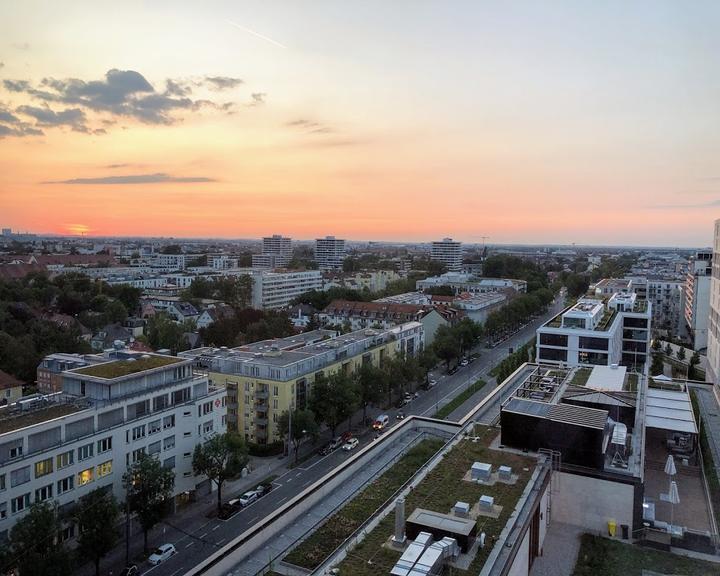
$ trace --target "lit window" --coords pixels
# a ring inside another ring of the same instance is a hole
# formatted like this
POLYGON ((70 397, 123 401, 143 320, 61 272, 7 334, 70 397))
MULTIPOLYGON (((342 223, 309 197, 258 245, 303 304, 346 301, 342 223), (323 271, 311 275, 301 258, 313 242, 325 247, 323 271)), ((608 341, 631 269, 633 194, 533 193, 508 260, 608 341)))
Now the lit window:
POLYGON ((74 451, 69 451, 64 453, 57 455, 56 459, 57 461, 57 469, 61 469, 73 464, 73 459, 74 451))
POLYGON ((92 482, 93 482, 94 478, 93 472, 94 470, 93 468, 89 468, 78 473, 78 486, 83 486, 92 482))
POLYGON ((35 463, 35 477, 38 478, 44 476, 53 472, 53 459, 49 458, 35 463))
POLYGON ((108 475, 112 472, 112 460, 100 464, 97 467, 97 476, 102 477, 108 475))

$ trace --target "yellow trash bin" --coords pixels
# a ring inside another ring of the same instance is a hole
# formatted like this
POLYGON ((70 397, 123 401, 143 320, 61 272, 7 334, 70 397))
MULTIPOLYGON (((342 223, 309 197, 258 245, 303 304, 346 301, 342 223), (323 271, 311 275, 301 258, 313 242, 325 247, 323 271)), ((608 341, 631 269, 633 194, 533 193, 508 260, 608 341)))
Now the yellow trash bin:
POLYGON ((611 537, 615 537, 616 533, 616 527, 617 529, 616 521, 613 519, 609 519, 607 525, 608 523, 608 532, 610 536, 611 537))

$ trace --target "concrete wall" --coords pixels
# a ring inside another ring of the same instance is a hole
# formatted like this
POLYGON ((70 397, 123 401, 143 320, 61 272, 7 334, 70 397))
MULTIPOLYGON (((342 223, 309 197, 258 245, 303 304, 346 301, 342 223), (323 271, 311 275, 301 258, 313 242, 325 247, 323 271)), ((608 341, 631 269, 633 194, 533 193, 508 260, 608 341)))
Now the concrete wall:
POLYGON ((525 534, 519 549, 511 567, 506 576, 527 576, 529 572, 528 568, 529 564, 530 546, 530 531, 528 530, 525 534))
POLYGON ((553 494, 552 507, 552 521, 565 523, 582 527, 593 532, 607 534, 607 522, 613 518, 617 524, 619 533, 621 523, 633 527, 634 489, 632 485, 593 478, 562 472, 555 472, 556 489, 553 494))

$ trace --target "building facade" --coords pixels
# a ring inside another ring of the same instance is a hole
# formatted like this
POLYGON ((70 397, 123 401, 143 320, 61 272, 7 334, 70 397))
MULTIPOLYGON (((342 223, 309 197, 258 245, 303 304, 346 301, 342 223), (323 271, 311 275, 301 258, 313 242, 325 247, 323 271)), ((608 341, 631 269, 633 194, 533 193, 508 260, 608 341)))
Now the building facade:
POLYGON ((315 380, 321 375, 327 376, 338 371, 350 374, 366 362, 380 367, 386 358, 399 354, 417 354, 424 345, 423 325, 417 322, 410 322, 384 330, 365 329, 338 336, 335 331, 317 330, 285 338, 258 342, 234 348, 200 348, 180 353, 181 357, 192 360, 193 367, 207 371, 211 381, 228 389, 228 428, 242 434, 248 442, 265 444, 280 440, 279 421, 281 414, 291 408, 302 409, 306 407, 315 380))
POLYGON ((253 283, 252 296, 252 307, 259 309, 274 309, 286 307, 297 297, 311 290, 320 290, 322 286, 322 273, 318 270, 290 271, 267 271, 263 270, 252 274, 253 283))
MULTIPOLYGON (((174 496, 184 498, 191 491, 209 492, 211 487, 208 479, 195 477, 192 472, 192 453, 195 445, 225 430, 226 410, 226 390, 210 385, 207 376, 194 373, 189 360, 169 356, 139 354, 62 372, 63 390, 60 394, 29 397, 2 409, 0 416, 3 432, 0 436, 0 485, 4 491, 0 497, 0 520, 7 520, 0 528, 4 534, 26 513, 32 503, 49 500, 56 503, 62 512, 70 511, 80 498, 96 488, 108 487, 120 501, 125 499, 122 476, 142 454, 151 455, 175 472, 174 496)), ((76 527, 66 522, 63 536, 72 537, 76 527)))
POLYGON ((710 313, 710 293, 712 273, 712 251, 702 251, 697 253, 691 262, 685 283, 685 320, 694 349, 699 351, 707 348, 708 336, 708 325, 710 313))
POLYGON ((597 298, 583 298, 538 329, 536 336, 536 358, 538 362, 570 366, 589 365, 619 365, 632 367, 634 371, 644 372, 647 364, 651 332, 651 303, 639 300, 635 294, 617 293, 608 300, 597 298))
POLYGON ((341 270, 345 256, 345 239, 338 239, 333 236, 328 236, 321 239, 316 239, 315 244, 315 259, 320 270, 341 270))
POLYGON ((454 272, 448 272, 441 275, 427 278, 416 281, 416 290, 423 290, 440 286, 449 286, 458 294, 462 293, 477 294, 492 292, 501 292, 509 289, 524 294, 527 290, 527 282, 523 280, 498 278, 478 278, 471 274, 467 274, 454 272))
POLYGON ((720 219, 715 221, 713 248, 713 254, 710 293, 710 312, 708 326, 708 344, 707 348, 708 368, 706 375, 707 379, 717 384, 720 384, 720 219))
POLYGON ((462 243, 458 241, 454 241, 450 238, 446 238, 441 241, 436 241, 432 242, 431 253, 431 259, 440 262, 445 265, 447 271, 454 272, 459 272, 462 268, 463 252, 462 243))

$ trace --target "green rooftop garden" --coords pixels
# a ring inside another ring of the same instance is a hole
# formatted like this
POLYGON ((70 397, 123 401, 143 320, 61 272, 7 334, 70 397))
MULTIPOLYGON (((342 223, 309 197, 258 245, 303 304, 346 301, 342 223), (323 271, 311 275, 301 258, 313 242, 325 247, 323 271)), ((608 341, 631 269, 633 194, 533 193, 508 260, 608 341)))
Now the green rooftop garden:
POLYGON ((608 329, 612 324, 612 322, 617 314, 617 311, 614 309, 606 309, 605 313, 604 313, 603 317, 595 329, 597 331, 604 331, 608 329))
POLYGON ((74 370, 74 373, 95 377, 107 379, 112 379, 132 374, 181 362, 184 359, 167 356, 152 355, 154 356, 142 357, 132 360, 118 360, 94 365, 74 370))
MULTIPOLYGON (((477 519, 477 533, 485 532, 489 543, 495 542, 515 508, 537 462, 532 458, 490 449, 489 445, 499 432, 495 429, 484 426, 475 426, 475 434, 480 437, 480 441, 463 440, 443 459, 405 499, 405 507, 407 516, 418 507, 448 514, 457 501, 476 502, 484 494, 493 496, 496 503, 504 507, 498 519, 481 516, 477 519), (476 460, 489 463, 494 466, 509 465, 519 477, 515 485, 497 483, 492 486, 485 486, 461 480, 476 460)), ((388 574, 401 555, 400 551, 391 550, 382 546, 394 531, 394 514, 390 512, 363 541, 354 548, 339 566, 341 576, 375 576, 379 574, 388 574)), ((479 550, 468 571, 454 569, 452 574, 478 575, 493 547, 489 545, 479 550)))
POLYGON ((578 386, 585 386, 590 377, 592 370, 591 368, 577 368, 569 385, 578 386))
POLYGON ((686 557, 662 551, 645 548, 589 534, 583 534, 580 549, 574 571, 572 576, 640 576, 651 573, 655 574, 693 576, 707 576, 720 574, 720 564, 686 557))

